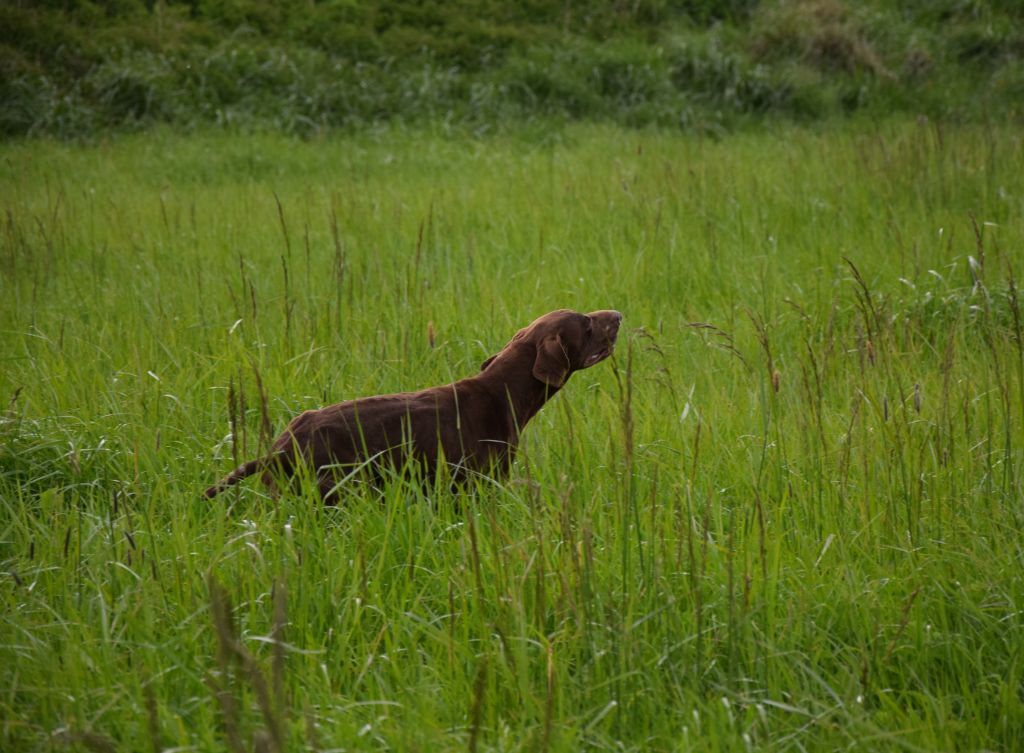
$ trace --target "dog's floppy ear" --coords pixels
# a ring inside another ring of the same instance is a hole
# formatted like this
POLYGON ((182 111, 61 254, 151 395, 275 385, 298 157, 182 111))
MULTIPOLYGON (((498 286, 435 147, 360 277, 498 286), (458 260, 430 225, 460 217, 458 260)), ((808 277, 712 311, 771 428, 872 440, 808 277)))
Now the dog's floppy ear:
POLYGON ((495 354, 486 359, 481 365, 480 370, 482 371, 486 370, 489 365, 494 361, 498 354, 495 354))
POLYGON ((536 357, 532 372, 534 377, 552 387, 561 387, 567 379, 570 371, 570 362, 560 335, 554 334, 546 337, 538 344, 536 357))

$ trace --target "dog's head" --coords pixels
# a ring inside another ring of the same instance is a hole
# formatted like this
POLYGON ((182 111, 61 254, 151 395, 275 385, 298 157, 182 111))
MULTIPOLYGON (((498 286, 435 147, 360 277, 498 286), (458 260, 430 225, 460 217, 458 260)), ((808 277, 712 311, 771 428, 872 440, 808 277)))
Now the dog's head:
POLYGON ((608 357, 613 351, 622 317, 620 311, 602 310, 585 314, 569 310, 557 310, 544 315, 517 333, 503 350, 483 363, 482 370, 486 370, 498 357, 532 358, 531 372, 534 378, 552 387, 561 387, 573 372, 590 367, 608 357))

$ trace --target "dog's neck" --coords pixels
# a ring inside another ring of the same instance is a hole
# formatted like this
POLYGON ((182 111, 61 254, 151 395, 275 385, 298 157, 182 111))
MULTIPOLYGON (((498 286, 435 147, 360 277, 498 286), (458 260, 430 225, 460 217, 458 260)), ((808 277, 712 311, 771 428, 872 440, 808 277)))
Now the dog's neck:
POLYGON ((527 423, 560 388, 549 385, 533 376, 532 370, 533 358, 523 358, 521 354, 501 353, 485 370, 471 379, 480 385, 509 411, 511 425, 520 431, 527 423))

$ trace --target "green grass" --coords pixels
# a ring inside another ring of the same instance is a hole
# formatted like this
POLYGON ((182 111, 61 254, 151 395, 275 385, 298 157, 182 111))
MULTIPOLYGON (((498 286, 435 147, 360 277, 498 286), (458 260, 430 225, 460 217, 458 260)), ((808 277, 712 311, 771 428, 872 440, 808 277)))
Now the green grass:
POLYGON ((71 140, 100 140, 111 131, 136 131, 164 124, 193 131, 215 127, 278 132, 309 138, 369 129, 384 124, 437 124, 479 136, 554 119, 721 134, 764 119, 804 123, 860 113, 900 113, 971 122, 1020 117, 1024 94, 1024 8, 1018 0, 646 0, 610 3, 603 0, 362 0, 320 0, 287 4, 270 0, 130 0, 101 3, 86 0, 10 1, 0 5, 0 137, 51 136, 71 140))
POLYGON ((743 750, 1012 750, 1024 736, 1024 568, 1024 355, 1016 280, 1024 273, 1022 134, 1012 127, 947 127, 904 121, 736 134, 723 140, 589 126, 468 141, 402 129, 305 143, 272 136, 150 134, 77 147, 39 140, 1 146, 0 510, 3 609, 0 617, 0 746, 5 750, 743 750), (509 481, 456 495, 393 484, 325 511, 309 492, 272 499, 254 482, 210 503, 199 494, 239 458, 250 458, 298 410, 356 396, 425 386, 470 374, 527 320, 558 307, 622 309, 627 329, 614 360, 577 375, 528 428, 522 455, 509 481))

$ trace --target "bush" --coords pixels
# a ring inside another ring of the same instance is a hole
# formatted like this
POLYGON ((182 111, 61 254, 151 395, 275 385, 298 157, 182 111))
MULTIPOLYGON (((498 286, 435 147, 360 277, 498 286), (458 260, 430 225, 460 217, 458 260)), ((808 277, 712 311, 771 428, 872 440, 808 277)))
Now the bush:
POLYGON ((840 0, 794 0, 764 6, 755 19, 751 50, 756 59, 768 61, 794 57, 824 71, 852 73, 862 71, 874 74, 889 75, 886 69, 860 25, 840 0))
POLYGON ((672 53, 671 79, 676 88, 687 93, 698 102, 743 113, 783 112, 790 110, 794 101, 793 87, 780 78, 770 76, 768 67, 748 64, 737 56, 724 53, 715 45, 711 45, 701 51, 685 46, 672 53))

